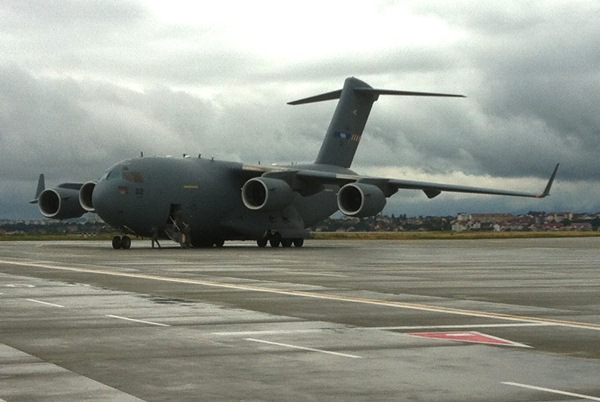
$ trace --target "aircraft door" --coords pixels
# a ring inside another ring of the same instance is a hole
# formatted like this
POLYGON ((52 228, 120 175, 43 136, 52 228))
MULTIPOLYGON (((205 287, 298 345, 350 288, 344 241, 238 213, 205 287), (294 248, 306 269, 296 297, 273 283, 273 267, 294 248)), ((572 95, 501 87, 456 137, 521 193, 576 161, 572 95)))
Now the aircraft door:
POLYGON ((182 207, 181 204, 170 204, 169 216, 167 220, 166 225, 165 232, 169 238, 181 244, 182 247, 187 247, 190 243, 190 229, 189 225, 183 219, 182 207))

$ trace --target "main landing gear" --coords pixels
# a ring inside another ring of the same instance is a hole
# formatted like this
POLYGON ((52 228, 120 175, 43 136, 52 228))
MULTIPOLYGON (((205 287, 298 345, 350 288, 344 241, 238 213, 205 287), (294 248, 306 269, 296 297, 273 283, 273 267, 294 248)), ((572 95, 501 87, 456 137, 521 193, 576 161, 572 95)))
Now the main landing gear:
POLYGON ((282 238, 280 233, 276 232, 273 234, 269 235, 257 240, 257 245, 262 248, 267 246, 267 242, 270 246, 275 248, 281 246, 285 248, 289 248, 293 245, 296 247, 302 247, 304 243, 304 238, 282 238))
POLYGON ((112 240, 112 245, 114 249, 130 249, 131 245, 131 239, 127 236, 114 236, 112 240))

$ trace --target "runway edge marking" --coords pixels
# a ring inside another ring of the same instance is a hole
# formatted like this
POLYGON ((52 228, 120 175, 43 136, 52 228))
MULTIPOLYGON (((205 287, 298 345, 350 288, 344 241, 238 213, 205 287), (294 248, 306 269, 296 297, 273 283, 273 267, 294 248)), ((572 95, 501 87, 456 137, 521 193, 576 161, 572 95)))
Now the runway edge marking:
POLYGON ((177 283, 197 285, 227 289, 278 294, 325 300, 330 300, 383 306, 456 315, 460 315, 514 321, 549 324, 566 327, 585 329, 600 331, 600 324, 524 316, 445 307, 421 304, 362 298, 330 294, 261 287, 259 286, 224 283, 211 281, 166 277, 136 273, 119 272, 63 266, 45 263, 26 262, 5 260, 0 260, 0 264, 59 270, 64 271, 94 274, 177 283))

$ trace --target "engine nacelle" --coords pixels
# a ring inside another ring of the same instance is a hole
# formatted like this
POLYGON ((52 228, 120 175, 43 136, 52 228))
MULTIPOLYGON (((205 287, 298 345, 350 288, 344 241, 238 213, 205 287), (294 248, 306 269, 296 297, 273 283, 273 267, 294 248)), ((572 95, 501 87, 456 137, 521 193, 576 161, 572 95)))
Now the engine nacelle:
POLYGON ((79 197, 78 195, 79 202, 81 206, 85 211, 90 212, 95 212, 95 208, 93 204, 92 197, 93 191, 96 185, 96 181, 91 181, 83 184, 83 185, 79 191, 79 197))
POLYGON ((79 189, 69 188, 57 187, 47 189, 41 192, 38 199, 38 206, 43 216, 55 219, 67 219, 79 217, 86 212, 79 203, 79 189))
POLYGON ((386 198, 382 190, 378 187, 374 185, 362 183, 351 183, 345 185, 338 191, 337 200, 339 210, 345 215, 355 217, 365 217, 375 215, 381 211, 386 204, 386 198))
POLYGON ((264 177, 257 177, 248 180, 242 188, 242 199, 245 206, 250 210, 263 211, 273 211, 282 209, 289 205, 293 199, 293 191, 287 182, 279 179, 264 177))

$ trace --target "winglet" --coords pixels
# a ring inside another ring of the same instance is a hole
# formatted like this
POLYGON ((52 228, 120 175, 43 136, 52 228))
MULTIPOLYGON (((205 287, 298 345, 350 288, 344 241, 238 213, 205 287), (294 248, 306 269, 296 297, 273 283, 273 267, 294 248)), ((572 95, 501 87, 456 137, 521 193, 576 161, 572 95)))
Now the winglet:
POLYGON ((35 198, 29 202, 29 203, 33 204, 37 203, 40 195, 45 189, 45 181, 44 174, 40 174, 38 181, 37 189, 36 191, 35 198))
POLYGON ((547 197, 550 193, 551 188, 553 183, 559 167, 559 163, 557 163, 545 189, 542 194, 536 196, 536 198, 543 198, 547 197))

